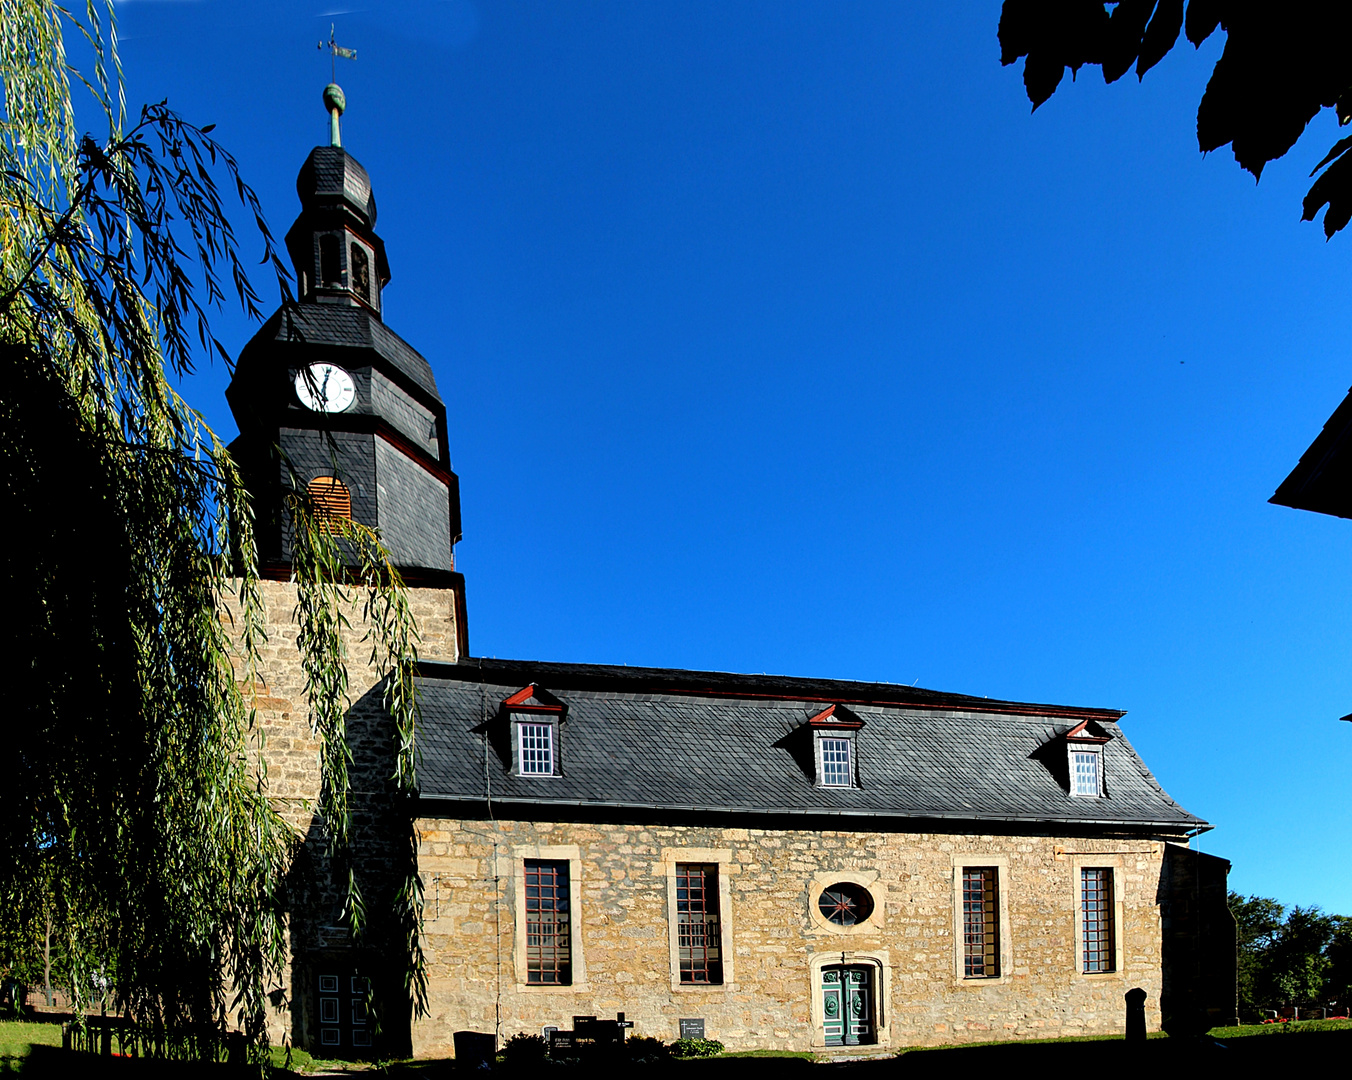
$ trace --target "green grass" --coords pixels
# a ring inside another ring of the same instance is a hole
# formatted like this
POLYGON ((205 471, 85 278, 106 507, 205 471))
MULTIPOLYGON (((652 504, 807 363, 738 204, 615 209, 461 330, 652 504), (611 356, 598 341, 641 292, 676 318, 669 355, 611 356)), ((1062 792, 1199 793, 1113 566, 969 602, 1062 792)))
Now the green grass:
POLYGON ((299 1048, 291 1048, 290 1053, 290 1065, 286 1065, 288 1052, 285 1047, 275 1045, 270 1047, 270 1057, 272 1065, 276 1068, 290 1068, 293 1072, 304 1073, 314 1071, 318 1064, 308 1052, 299 1048))
MULTIPOLYGON (((0 1020, 0 1074, 19 1073, 34 1046, 60 1047, 61 1043, 61 1023, 0 1020)), ((346 1065, 341 1062, 316 1061, 306 1050, 296 1048, 291 1051, 290 1069, 296 1073, 308 1073, 320 1068, 346 1065)), ((286 1049, 274 1045, 271 1049, 271 1061, 276 1068, 284 1068, 286 1063, 286 1049)))
POLYGON ((1286 1024, 1242 1025, 1212 1029, 1209 1034, 1214 1038, 1220 1040, 1258 1035, 1271 1035, 1320 1032, 1325 1031, 1345 1031, 1352 1030, 1352 1020, 1328 1020, 1294 1021, 1286 1024))
MULTIPOLYGON (((0 1076, 20 1073, 33 1046, 59 1047, 61 1042, 60 1023, 16 1021, 0 1021, 0 1076)), ((1028 1040, 1010 1040, 925 1047, 905 1047, 896 1049, 897 1056, 919 1055, 932 1060, 936 1051, 948 1062, 948 1053, 1017 1051, 1021 1056, 1030 1052, 1016 1048, 1038 1046, 1049 1047, 1093 1043, 1122 1045, 1121 1035, 1111 1036, 1073 1036, 1028 1040)), ((793 1072, 818 1060, 818 1056, 806 1051, 752 1050, 726 1053, 713 1058, 671 1062, 683 1076, 705 1067, 710 1074, 722 1074, 736 1059, 757 1059, 767 1068, 778 1059, 793 1072), (729 1062, 721 1069, 718 1062, 729 1062)), ((1225 1042, 1259 1036, 1330 1032, 1352 1032, 1352 1020, 1310 1020, 1277 1025, 1245 1025, 1212 1029, 1210 1037, 1225 1042)), ((325 1068, 342 1068, 349 1063, 316 1059, 303 1049, 292 1049, 290 1066, 293 1073, 301 1075, 325 1068)), ((438 1072, 447 1066, 446 1062, 421 1060, 390 1064, 389 1074, 438 1072)), ((272 1061, 277 1068, 285 1067, 286 1049, 272 1047, 272 1061)), ((1151 1042, 1169 1039, 1163 1032, 1149 1035, 1151 1042)))
POLYGON ((18 1021, 0 1021, 0 1073, 18 1072, 22 1067, 23 1059, 27 1057, 34 1045, 42 1045, 59 1047, 61 1043, 61 1023, 18 1021))
MULTIPOLYGON (((1213 1028, 1209 1033, 1210 1037, 1221 1042, 1231 1039, 1307 1032, 1352 1031, 1352 1020, 1311 1020, 1280 1024, 1253 1024, 1213 1028)), ((1035 1039, 998 1040, 987 1042, 946 1044, 934 1046, 899 1047, 898 1055, 923 1051, 952 1051, 1009 1046, 1020 1046, 1102 1042, 1122 1043, 1122 1034, 1110 1035, 1072 1035, 1035 1039)), ((1164 1031, 1149 1033, 1147 1037, 1151 1041, 1169 1038, 1164 1031)))

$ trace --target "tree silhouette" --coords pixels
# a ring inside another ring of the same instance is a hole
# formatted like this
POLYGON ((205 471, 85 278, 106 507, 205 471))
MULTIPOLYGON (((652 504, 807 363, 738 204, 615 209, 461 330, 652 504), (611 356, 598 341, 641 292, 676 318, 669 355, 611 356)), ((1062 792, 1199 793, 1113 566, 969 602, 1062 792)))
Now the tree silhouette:
MULTIPOLYGON (((1073 79, 1083 66, 1098 65, 1107 83, 1118 81, 1134 66, 1139 80, 1175 46, 1181 33, 1197 48, 1219 28, 1227 40, 1197 109, 1198 147, 1204 154, 1230 144, 1238 164, 1259 179, 1265 165, 1287 153, 1321 109, 1335 109, 1340 125, 1352 120, 1352 5, 1314 0, 1262 3, 1251 0, 1188 0, 1165 0, 1004 0, 999 28, 1002 64, 1009 65, 1024 57, 1024 85, 1035 110, 1055 93, 1069 67, 1073 79)), ((1352 219, 1352 136, 1337 141, 1310 174, 1318 177, 1304 198, 1302 220, 1312 220, 1326 206, 1322 227, 1329 238, 1352 219)))
MULTIPOLYGON (((246 1033, 255 1062, 265 1060, 267 1010, 280 993, 287 956, 285 876, 300 838, 270 803, 257 709, 266 625, 249 498, 230 453, 173 386, 203 355, 230 358, 211 330, 209 312, 232 296, 253 317, 259 313, 217 177, 257 227, 262 255, 286 303, 290 289, 256 197, 223 147, 162 105, 152 105, 127 124, 111 5, 88 4, 83 23, 53 0, 3 0, 0 16, 0 490, 5 510, 0 576, 8 608, 0 629, 6 688, 6 771, 0 789, 0 968, 34 966, 37 927, 59 961, 78 1018, 93 991, 107 986, 145 1045, 166 1056, 214 1057, 230 1024, 246 1033), (71 82, 90 88, 106 135, 77 137, 71 82), (94 58, 88 79, 70 65, 62 35, 74 27, 94 58)), ((356 940, 364 932, 361 881, 349 858, 347 610, 358 601, 372 665, 389 674, 382 684, 401 791, 413 789, 416 629, 402 582, 372 528, 319 515, 300 487, 290 501, 297 651, 323 780, 316 808, 332 864, 345 878, 344 924, 356 940)), ((411 869, 399 897, 416 966, 421 885, 411 869)), ((415 965, 409 992, 421 1004, 424 980, 415 965)))

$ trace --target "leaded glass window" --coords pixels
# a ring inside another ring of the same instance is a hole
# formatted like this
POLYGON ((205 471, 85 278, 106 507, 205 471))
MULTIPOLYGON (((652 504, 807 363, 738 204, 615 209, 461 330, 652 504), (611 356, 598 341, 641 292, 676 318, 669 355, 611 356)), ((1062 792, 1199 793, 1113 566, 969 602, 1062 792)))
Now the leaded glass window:
POLYGON ((1086 973, 1110 972, 1115 970, 1113 871, 1107 868, 1083 868, 1081 872, 1083 943, 1082 970, 1086 973))
POLYGON ((993 978, 999 976, 998 900, 997 867, 963 868, 963 922, 964 976, 970 978, 993 978))
POLYGON ((680 982, 687 984, 722 984, 721 936, 717 866, 713 864, 676 864, 677 940, 680 982))
POLYGON ((525 860, 524 864, 525 886, 527 983, 543 985, 571 985, 571 946, 569 864, 565 861, 525 860))
POLYGON ((818 901, 818 909, 827 920, 839 926, 852 926, 867 920, 873 912, 874 904, 870 893, 861 886, 847 882, 838 882, 823 890, 818 901))

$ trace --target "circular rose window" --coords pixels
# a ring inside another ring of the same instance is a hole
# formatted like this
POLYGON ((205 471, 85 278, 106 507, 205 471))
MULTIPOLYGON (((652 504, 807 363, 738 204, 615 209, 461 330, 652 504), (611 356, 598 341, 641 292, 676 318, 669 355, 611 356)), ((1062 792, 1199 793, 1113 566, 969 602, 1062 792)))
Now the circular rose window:
POLYGON ((842 926, 852 926, 867 920, 874 910, 874 902, 869 892, 861 886, 847 882, 840 882, 830 886, 822 892, 818 902, 818 907, 823 916, 831 923, 842 926))

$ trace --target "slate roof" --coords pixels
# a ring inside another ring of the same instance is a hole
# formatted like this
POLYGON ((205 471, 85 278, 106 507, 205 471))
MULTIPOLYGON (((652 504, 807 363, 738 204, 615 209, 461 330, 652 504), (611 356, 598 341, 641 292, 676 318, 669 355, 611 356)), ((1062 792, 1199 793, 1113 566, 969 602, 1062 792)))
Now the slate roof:
POLYGON ((303 206, 308 207, 317 201, 330 202, 344 200, 365 216, 367 225, 374 228, 377 216, 375 201, 368 173, 357 160, 340 147, 317 146, 310 153, 298 174, 297 191, 303 206))
POLYGON ((998 701, 894 685, 703 672, 470 659, 457 664, 420 664, 419 782, 424 814, 435 814, 440 800, 483 802, 485 794, 485 750, 493 804, 505 813, 511 804, 682 811, 1086 825, 1178 834, 1211 827, 1168 797, 1122 733, 1116 711, 998 701), (532 682, 566 706, 560 737, 561 776, 540 778, 511 776, 501 701, 532 682), (857 736, 859 788, 837 789, 814 787, 798 727, 831 703, 841 703, 864 724, 857 736), (1060 737, 1087 718, 1109 740, 1104 747, 1105 798, 1070 798, 1064 776, 1065 745, 1060 737))
POLYGON ((277 310, 259 330, 241 353, 240 364, 245 365, 251 352, 274 342, 281 342, 371 350, 384 359, 437 402, 441 402, 431 368, 427 360, 369 311, 353 304, 301 303, 277 310))
POLYGON ((1296 466, 1268 501, 1272 503, 1345 518, 1352 518, 1352 501, 1349 497, 1349 481, 1352 477, 1352 390, 1326 422, 1320 433, 1302 456, 1296 466))

